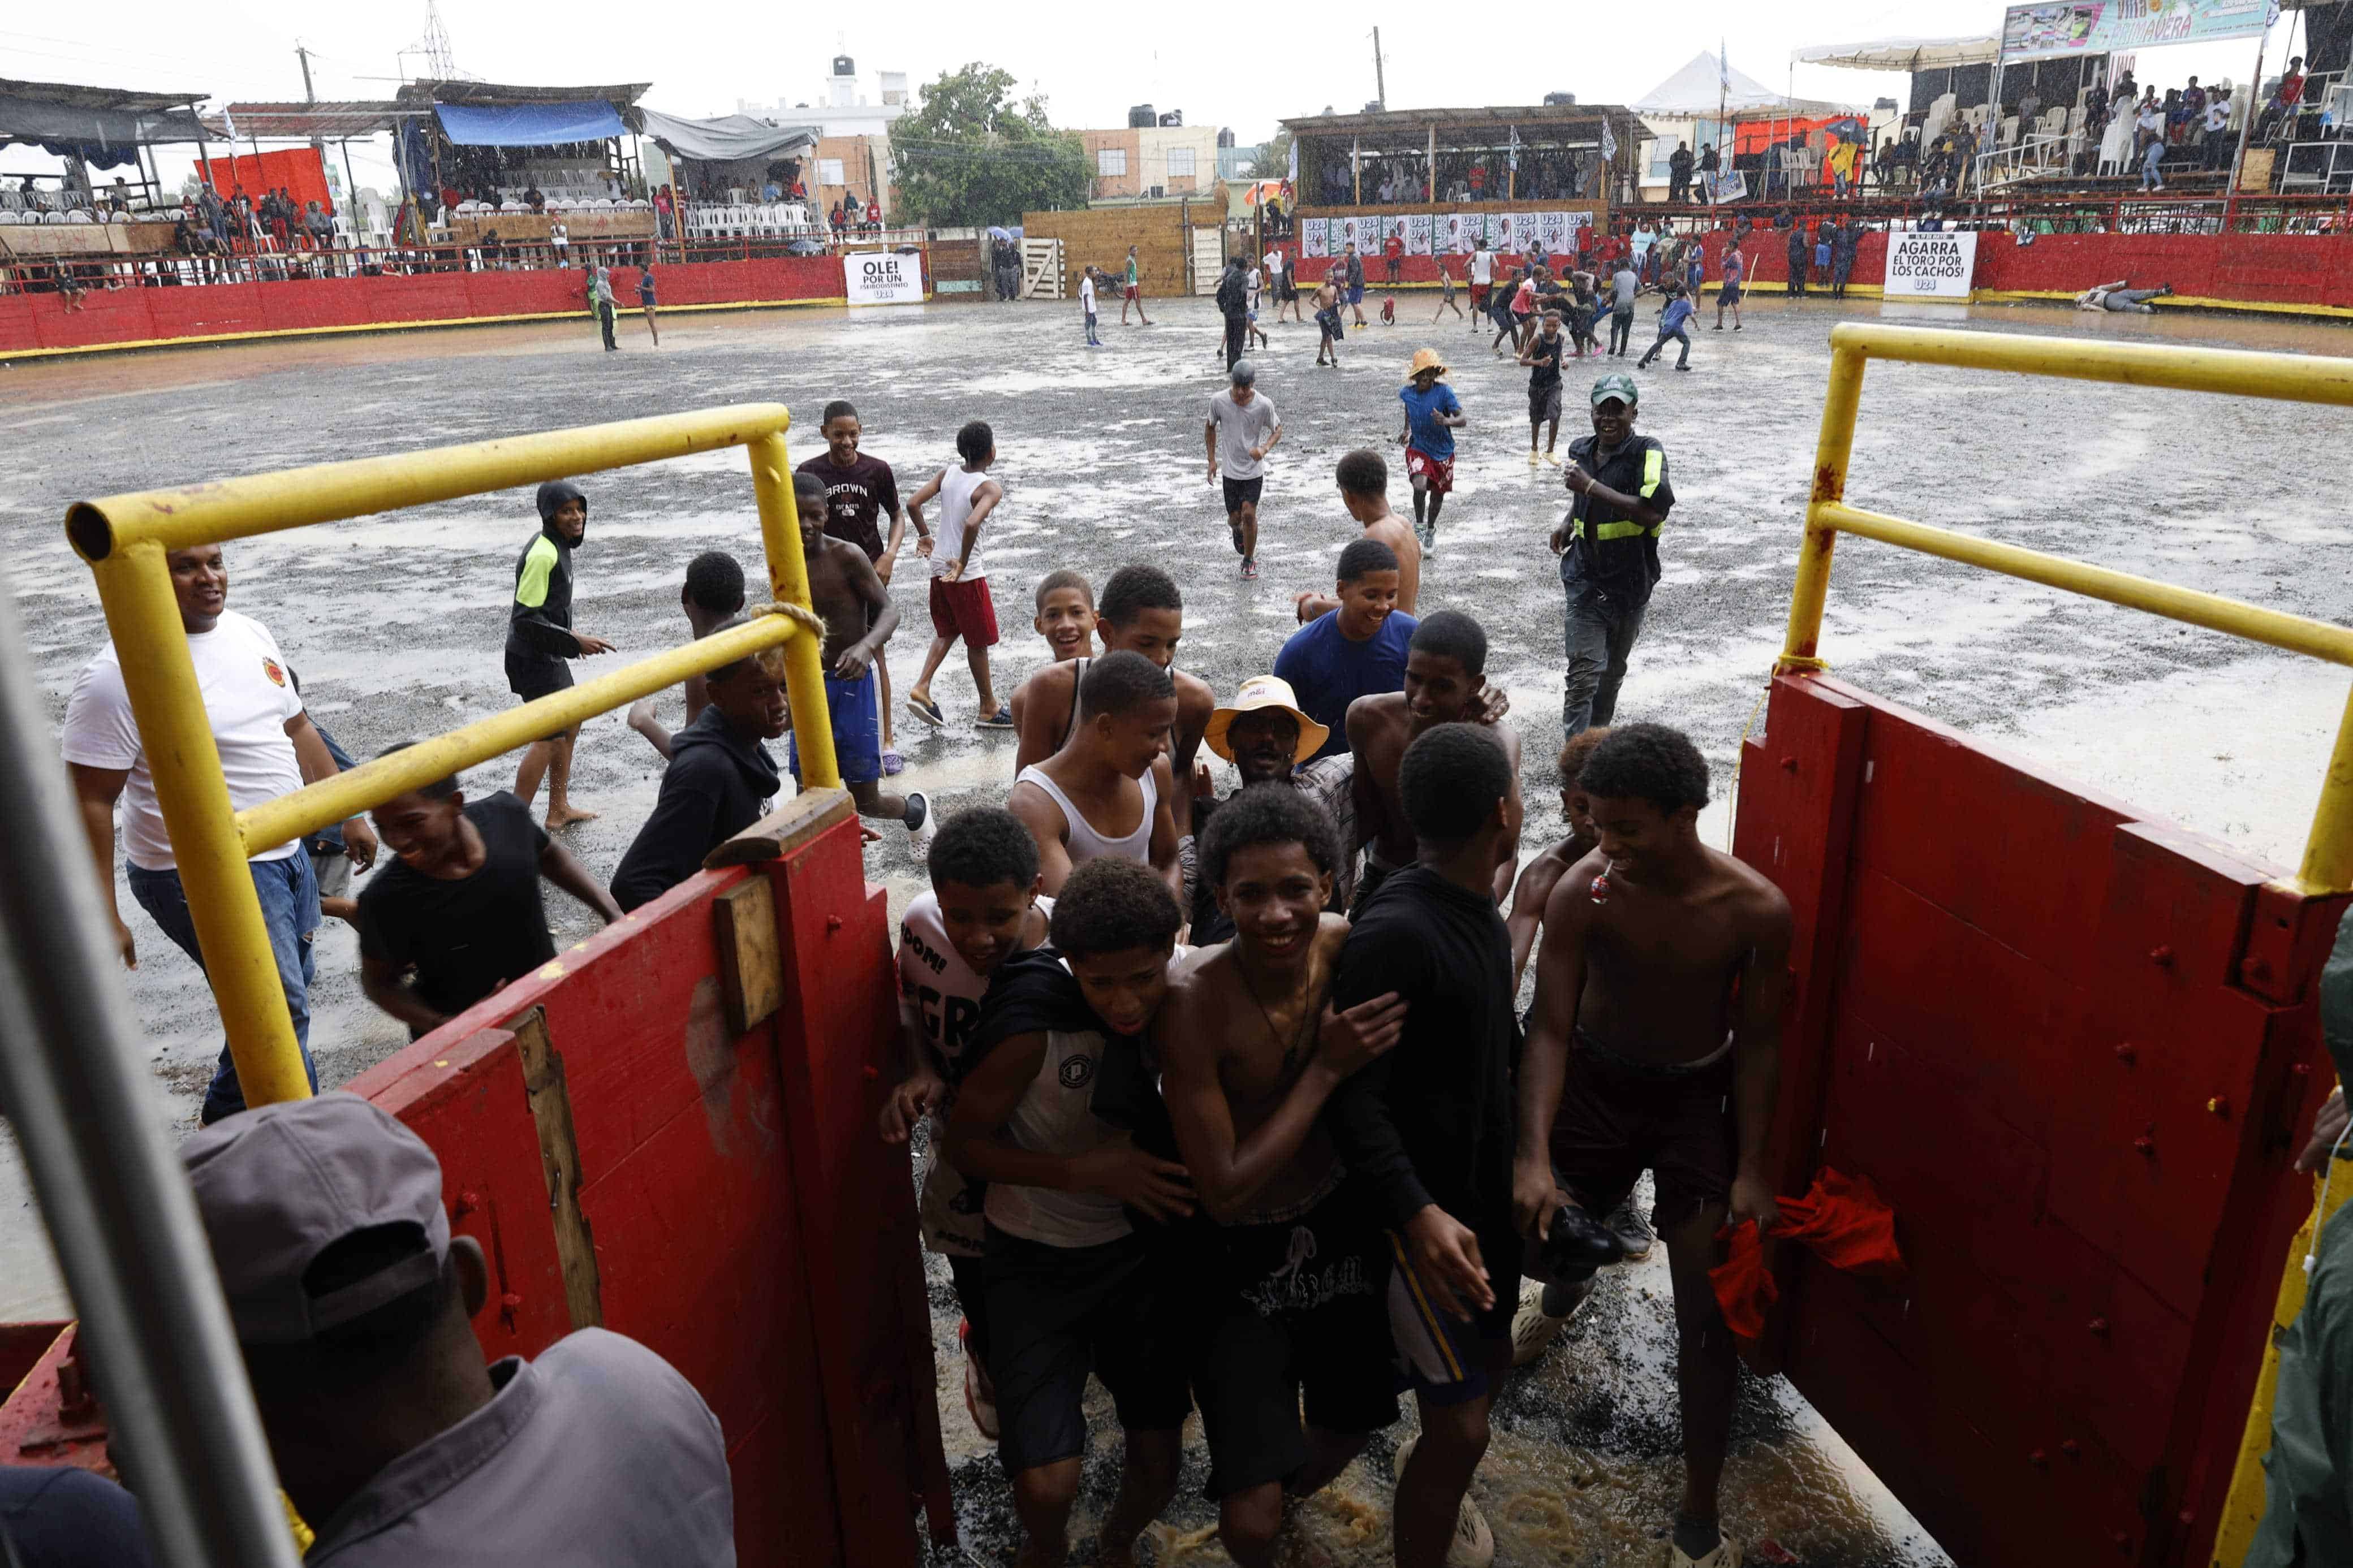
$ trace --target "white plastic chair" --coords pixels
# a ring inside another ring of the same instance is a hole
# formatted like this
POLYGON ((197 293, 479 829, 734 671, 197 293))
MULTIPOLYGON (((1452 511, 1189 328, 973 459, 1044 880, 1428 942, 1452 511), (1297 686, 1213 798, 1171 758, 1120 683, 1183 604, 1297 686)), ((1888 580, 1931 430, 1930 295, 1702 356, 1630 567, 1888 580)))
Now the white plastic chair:
POLYGON ((75 223, 87 224, 98 221, 90 212, 85 209, 76 208, 68 215, 68 221, 75 223))
POLYGON ((130 218, 129 214, 121 210, 115 210, 110 213, 106 221, 110 224, 116 225, 128 225, 130 218))

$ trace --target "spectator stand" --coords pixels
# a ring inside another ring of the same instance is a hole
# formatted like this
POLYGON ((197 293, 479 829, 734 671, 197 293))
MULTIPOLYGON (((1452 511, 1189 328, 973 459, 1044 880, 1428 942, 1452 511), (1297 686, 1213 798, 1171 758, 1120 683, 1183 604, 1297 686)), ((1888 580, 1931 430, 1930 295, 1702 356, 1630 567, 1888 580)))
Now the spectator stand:
POLYGON ((814 235, 819 224, 806 198, 805 163, 817 146, 821 129, 815 125, 778 126, 746 114, 692 120, 642 107, 635 111, 644 139, 649 186, 670 193, 658 219, 664 243, 693 244, 717 238, 814 235))
POLYGON ((193 110, 205 95, 0 79, 0 143, 34 145, 60 160, 59 174, 19 177, 15 189, 0 190, 0 293, 86 286, 109 280, 127 258, 168 252, 173 233, 168 217, 154 221, 165 203, 153 168, 153 146, 205 142, 206 133, 193 110), (129 169, 101 185, 91 171, 129 169), (55 190, 41 189, 36 181, 56 179, 55 190))

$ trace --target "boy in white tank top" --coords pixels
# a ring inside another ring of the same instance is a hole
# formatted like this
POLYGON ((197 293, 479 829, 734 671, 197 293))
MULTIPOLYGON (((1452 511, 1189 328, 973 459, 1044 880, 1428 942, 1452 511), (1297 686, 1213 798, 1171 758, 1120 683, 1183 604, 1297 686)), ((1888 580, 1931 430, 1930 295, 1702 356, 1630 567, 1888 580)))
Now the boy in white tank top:
POLYGON ((1151 867, 1181 899, 1181 877, 1171 798, 1174 792, 1166 754, 1176 713, 1176 691, 1169 674, 1142 656, 1121 649, 1091 662, 1079 689, 1080 726, 1061 750, 1040 764, 1021 770, 1007 805, 1029 828, 1039 845, 1043 891, 1055 894, 1074 869, 1091 859, 1118 857, 1151 867))
POLYGON ((935 633, 917 682, 907 693, 907 707, 916 717, 938 728, 945 724, 944 713, 929 692, 933 679, 955 641, 964 641, 978 699, 977 729, 1013 731, 1013 717, 992 689, 988 651, 999 639, 997 622, 978 546, 983 526, 1004 498, 1001 487, 987 475, 995 459, 993 431, 986 422, 971 421, 961 428, 955 440, 962 466, 940 472, 907 502, 908 515, 920 532, 923 527, 922 507, 936 498, 942 510, 938 530, 923 537, 917 549, 931 561, 930 613, 935 633))

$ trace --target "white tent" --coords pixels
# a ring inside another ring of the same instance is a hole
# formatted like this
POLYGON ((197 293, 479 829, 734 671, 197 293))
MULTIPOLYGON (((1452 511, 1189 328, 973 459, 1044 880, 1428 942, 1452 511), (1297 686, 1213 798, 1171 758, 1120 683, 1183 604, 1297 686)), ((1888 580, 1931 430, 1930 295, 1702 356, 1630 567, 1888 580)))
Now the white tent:
POLYGON ((1714 119, 1721 104, 1727 118, 1743 119, 1775 113, 1815 120, 1856 111, 1851 105, 1808 100, 1793 100, 1736 70, 1720 71, 1717 55, 1704 51, 1630 107, 1638 114, 1654 120, 1714 119))
POLYGON ((1896 38, 1855 44, 1815 46, 1799 49, 1792 54, 1792 62, 1852 68, 1906 72, 1944 69, 1994 62, 1999 52, 1999 38, 1989 36, 1980 37, 1896 38))

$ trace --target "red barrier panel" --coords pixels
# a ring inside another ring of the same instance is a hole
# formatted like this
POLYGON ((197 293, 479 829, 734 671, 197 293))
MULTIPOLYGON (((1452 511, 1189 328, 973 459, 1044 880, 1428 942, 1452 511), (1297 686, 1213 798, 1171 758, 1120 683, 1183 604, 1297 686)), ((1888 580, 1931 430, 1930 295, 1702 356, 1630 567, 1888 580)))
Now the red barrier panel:
POLYGON ((782 858, 758 868, 702 874, 405 1050, 351 1085, 415 1127, 442 1157, 454 1228, 482 1241, 496 1283, 476 1329, 487 1354, 534 1353, 575 1328, 595 1322, 645 1342, 695 1384, 722 1423, 734 1483, 739 1554, 745 1563, 916 1564, 915 1508, 928 1507, 935 1537, 952 1539, 913 1201, 902 1151, 893 1159, 874 1132, 894 1037, 895 976, 881 892, 864 887, 856 823, 838 792, 800 798, 782 858), (782 976, 776 1012, 740 1032, 732 1026, 728 965, 723 963, 723 912, 749 935, 726 942, 726 958, 765 942, 782 976))
MULTIPOLYGON (((151 288, 92 289, 84 297, 84 309, 69 314, 60 295, 37 293, 0 296, 0 353, 83 348, 247 333, 285 333, 575 314, 586 318, 583 272, 574 269, 462 271, 151 288)), ((845 292, 839 258, 814 256, 656 267, 654 271, 663 306, 839 300, 845 292)), ((638 268, 616 268, 611 273, 617 308, 634 310, 638 268)))
POLYGON ((1795 1248, 1779 1259, 1785 1295, 1763 1349, 1958 1561, 2038 1568, 2100 1560, 2170 1566, 2203 1563, 2228 1486, 2286 1244, 2310 1206, 2309 1184, 2291 1174, 2292 1140, 2320 1100, 2316 977, 2346 899, 2302 900, 2216 847, 1980 748, 1953 731, 1826 677, 1776 679, 1766 730, 1745 744, 1735 849, 1781 886, 1796 914, 1793 995, 1775 1142, 1780 1191, 1801 1192, 1820 1165, 1871 1178, 1896 1210, 1910 1279, 1893 1286, 1843 1277, 1795 1248))

